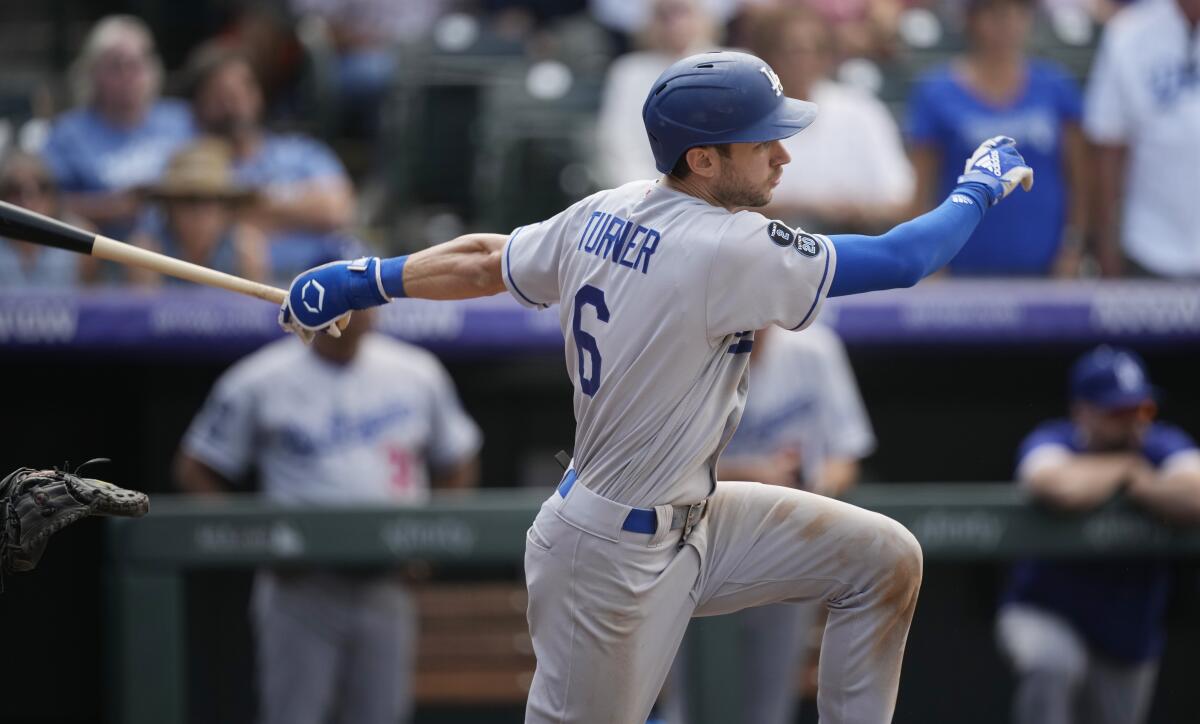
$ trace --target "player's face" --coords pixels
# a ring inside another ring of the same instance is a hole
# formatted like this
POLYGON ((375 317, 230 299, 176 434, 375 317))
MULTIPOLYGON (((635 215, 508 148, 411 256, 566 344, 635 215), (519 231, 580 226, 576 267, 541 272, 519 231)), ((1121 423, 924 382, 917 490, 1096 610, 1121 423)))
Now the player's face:
POLYGON ((1146 402, 1139 405, 1116 408, 1104 408, 1084 403, 1077 404, 1073 411, 1075 422, 1083 433, 1090 450, 1098 452, 1131 450, 1140 447, 1142 438, 1156 414, 1156 408, 1153 402, 1146 402))
POLYGON ((713 194, 725 208, 741 207, 746 208, 759 208, 769 204, 775 187, 779 182, 785 165, 792 159, 779 140, 758 143, 730 143, 728 156, 719 155, 720 170, 713 182, 713 194))
POLYGON ((324 333, 317 335, 313 341, 314 350, 323 357, 335 362, 346 363, 353 359, 359 349, 361 340, 365 333, 372 329, 375 317, 375 310, 371 309, 353 311, 349 325, 342 332, 341 336, 336 338, 324 333))

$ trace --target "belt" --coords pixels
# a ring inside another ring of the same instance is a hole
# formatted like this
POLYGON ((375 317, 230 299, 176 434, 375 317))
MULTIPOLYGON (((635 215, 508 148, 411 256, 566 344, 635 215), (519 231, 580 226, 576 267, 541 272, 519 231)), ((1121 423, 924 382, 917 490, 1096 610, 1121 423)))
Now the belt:
MULTIPOLYGON (((673 506, 673 510, 670 530, 684 528, 684 540, 690 533, 692 528, 703 518, 707 511, 708 498, 690 505, 673 506)), ((648 534, 657 533, 657 515, 654 509, 631 508, 622 526, 625 531, 648 534)), ((578 479, 575 469, 569 469, 557 489, 559 495, 565 498, 578 479)))

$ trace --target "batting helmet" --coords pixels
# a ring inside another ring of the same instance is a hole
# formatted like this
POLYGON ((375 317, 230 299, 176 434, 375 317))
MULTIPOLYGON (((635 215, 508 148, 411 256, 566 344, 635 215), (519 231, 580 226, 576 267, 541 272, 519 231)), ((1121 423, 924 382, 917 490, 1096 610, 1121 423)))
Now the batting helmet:
POLYGON ((745 142, 757 143, 790 137, 811 124, 817 113, 817 104, 784 96, 781 82, 775 72, 760 58, 741 52, 722 51, 697 54, 678 61, 661 74, 652 87, 643 107, 642 115, 658 170, 668 174, 688 148, 706 145, 745 142))

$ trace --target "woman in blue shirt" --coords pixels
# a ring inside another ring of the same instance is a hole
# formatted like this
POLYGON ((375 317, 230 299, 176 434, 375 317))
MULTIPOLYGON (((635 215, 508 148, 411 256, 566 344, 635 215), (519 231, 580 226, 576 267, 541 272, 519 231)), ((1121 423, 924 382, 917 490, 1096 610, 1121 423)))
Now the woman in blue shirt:
POLYGON ((159 98, 162 70, 149 29, 139 19, 118 14, 101 20, 90 32, 72 72, 79 106, 56 118, 41 154, 63 194, 67 209, 88 219, 105 235, 120 239, 129 237, 142 202, 135 189, 154 182, 163 171, 171 154, 194 136, 192 120, 186 103, 159 98))
POLYGON ((1033 19, 1032 0, 970 0, 966 24, 968 52, 946 65, 932 70, 919 80, 909 101, 907 128, 917 180, 916 213, 923 213, 949 192, 962 170, 960 160, 982 141, 997 134, 1012 136, 1020 143, 1023 155, 1038 177, 1033 190, 990 212, 948 268, 954 275, 1073 276, 1077 275, 1086 214, 1084 142, 1080 128, 1081 98, 1077 84, 1057 65, 1028 58, 1025 47, 1033 19))

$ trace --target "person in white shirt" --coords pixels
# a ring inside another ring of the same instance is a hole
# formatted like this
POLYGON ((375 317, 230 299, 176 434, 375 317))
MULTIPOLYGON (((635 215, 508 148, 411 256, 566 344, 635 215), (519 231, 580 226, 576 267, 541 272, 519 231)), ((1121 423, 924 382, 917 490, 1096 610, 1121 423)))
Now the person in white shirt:
POLYGON ((610 65, 602 95, 596 130, 594 172, 600 185, 618 186, 631 181, 658 177, 654 157, 645 134, 641 111, 647 88, 674 62, 690 53, 710 48, 718 36, 717 28, 698 0, 654 0, 649 21, 643 34, 645 49, 620 56, 610 65))
POLYGON ((1200 0, 1144 0, 1122 9, 1107 25, 1095 60, 1085 98, 1084 131, 1096 146, 1095 245, 1103 273, 1117 277, 1129 269, 1158 276, 1192 278, 1200 276, 1200 204, 1195 203, 1200 182, 1200 41, 1200 0))
MULTIPOLYGON (((860 460, 874 451, 875 438, 845 350, 835 331, 818 322, 801 335, 768 328, 756 331, 750 355, 750 390, 740 425, 720 461, 719 475, 797 488, 837 497, 858 481, 860 460)), ((755 724, 789 724, 796 719, 796 681, 811 650, 809 635, 822 610, 821 605, 780 603, 737 612, 741 689, 746 706, 743 721, 755 724)), ((689 718, 686 653, 676 657, 666 698, 666 720, 672 724, 684 724, 689 718)))
MULTIPOLYGON (((481 433, 461 407, 449 376, 432 354, 370 331, 370 315, 357 316, 340 338, 326 337, 310 347, 291 337, 270 344, 235 364, 221 377, 185 435, 176 462, 177 483, 188 492, 211 495, 234 489, 252 468, 257 470, 264 496, 291 505, 330 505, 362 503, 421 503, 431 487, 464 487, 475 484, 481 433)), ((252 613, 257 646, 261 724, 323 724, 331 719, 358 724, 396 724, 411 715, 411 679, 417 627, 415 607, 397 571, 260 570, 255 579, 252 613)))
POLYGON ((897 124, 885 105, 871 94, 829 78, 836 58, 830 28, 823 18, 812 11, 793 6, 761 10, 748 17, 747 41, 751 51, 763 58, 777 71, 787 96, 814 101, 821 113, 808 130, 783 141, 791 157, 807 159, 822 172, 784 175, 768 212, 803 227, 828 226, 870 232, 887 228, 903 218, 914 191, 914 177, 897 124))

